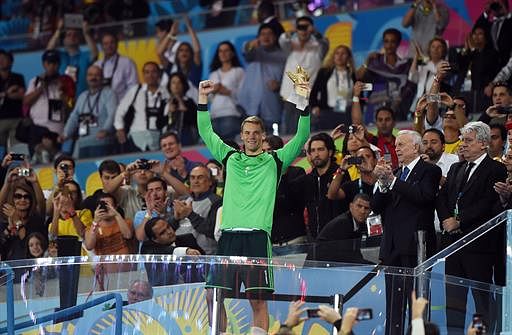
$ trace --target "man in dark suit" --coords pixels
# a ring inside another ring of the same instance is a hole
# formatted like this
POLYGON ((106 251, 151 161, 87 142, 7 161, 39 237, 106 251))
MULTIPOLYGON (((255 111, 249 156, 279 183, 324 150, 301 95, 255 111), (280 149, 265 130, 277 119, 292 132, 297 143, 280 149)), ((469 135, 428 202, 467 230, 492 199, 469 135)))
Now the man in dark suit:
POLYGON ((324 226, 317 238, 317 246, 316 260, 341 262, 350 263, 366 263, 361 253, 361 238, 366 229, 366 221, 370 212, 370 199, 368 195, 364 193, 357 193, 349 206, 349 210, 338 216, 333 219, 324 226))
MULTIPOLYGON (((442 188, 437 203, 437 209, 443 232, 442 242, 444 246, 451 244, 463 236, 477 228, 503 210, 498 194, 494 189, 495 183, 506 181, 506 169, 503 164, 492 159, 488 156, 487 152, 490 141, 490 127, 479 121, 467 123, 461 131, 462 135, 461 153, 466 161, 453 164, 448 173, 446 182, 442 188)), ((487 283, 493 283, 493 266, 497 250, 496 245, 500 238, 497 234, 497 229, 486 234, 446 259, 445 268, 446 274, 487 283)), ((464 334, 466 313, 467 288, 463 286, 446 284, 446 313, 448 334, 464 334)), ((494 299, 489 293, 482 290, 473 289, 472 293, 475 302, 476 312, 482 314, 486 323, 493 328, 494 321, 489 309, 494 299)))
MULTIPOLYGON (((420 257, 432 255, 435 250, 434 209, 441 176, 441 169, 437 166, 423 161, 420 157, 420 148, 422 141, 420 134, 414 131, 404 130, 399 132, 396 142, 396 153, 401 167, 394 175, 390 166, 385 160, 381 159, 373 172, 378 176, 378 185, 371 204, 374 212, 381 215, 384 231, 379 258, 383 265, 402 267, 415 267, 418 263, 418 235, 420 231, 424 234, 427 254, 420 257)), ((407 302, 410 297, 413 284, 412 277, 408 276, 404 279, 401 275, 386 275, 387 318, 386 327, 386 334, 403 334, 404 326, 404 312, 407 302)))

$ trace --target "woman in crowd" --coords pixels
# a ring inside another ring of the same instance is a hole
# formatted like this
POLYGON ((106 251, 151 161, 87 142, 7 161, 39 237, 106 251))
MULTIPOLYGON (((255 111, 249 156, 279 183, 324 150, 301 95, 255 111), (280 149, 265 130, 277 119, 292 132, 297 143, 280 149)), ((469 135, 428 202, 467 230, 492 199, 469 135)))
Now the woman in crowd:
POLYGON ((191 39, 191 43, 185 42, 175 42, 175 37, 172 33, 176 33, 178 22, 174 23, 170 33, 165 36, 157 47, 157 52, 164 69, 165 73, 170 74, 177 72, 183 73, 187 79, 192 83, 191 87, 193 88, 197 87, 201 78, 202 71, 201 50, 201 46, 197 35, 192 26, 189 18, 185 16, 184 21, 191 39), (178 45, 174 55, 173 50, 176 46, 175 43, 178 45))
MULTIPOLYGON (((86 209, 81 210, 80 205, 82 198, 81 190, 79 184, 72 180, 68 180, 63 182, 62 186, 56 190, 53 200, 53 215, 52 220, 49 226, 49 230, 50 240, 54 240, 60 236, 75 236, 79 242, 84 239, 86 228, 91 226, 92 222, 92 215, 90 210, 86 209)), ((87 253, 82 247, 82 255, 87 255, 87 253)))
POLYGON ((472 110, 476 112, 484 111, 492 103, 490 98, 492 94, 493 80, 500 70, 499 63, 497 60, 499 56, 498 52, 494 49, 491 35, 482 27, 477 25, 473 27, 470 35, 466 38, 464 46, 458 56, 458 62, 460 65, 459 79, 456 85, 459 87, 463 84, 469 70, 471 74, 471 96, 472 110))
POLYGON ((310 94, 310 106, 312 107, 313 125, 319 130, 331 129, 335 126, 341 124, 351 124, 350 110, 352 103, 352 92, 355 80, 354 66, 354 62, 351 49, 344 45, 338 46, 327 60, 324 67, 320 69, 317 76, 310 94))
MULTIPOLYGON (((428 59, 425 60, 418 49, 413 61, 409 73, 409 80, 417 84, 416 97, 411 105, 411 109, 415 109, 417 102, 424 94, 429 93, 435 78, 437 71, 437 67, 440 62, 446 59, 448 51, 448 46, 446 41, 439 37, 434 37, 430 42, 428 46, 428 59)), ((442 82, 440 90, 445 92, 451 89, 442 82)))
POLYGON ((235 49, 232 43, 228 41, 223 41, 218 46, 210 67, 209 79, 215 83, 215 88, 211 97, 210 112, 214 131, 223 139, 233 139, 239 132, 241 114, 238 108, 238 104, 236 100, 237 92, 244 76, 244 71, 241 66, 240 62, 235 49))
POLYGON ((26 253, 27 237, 33 233, 38 232, 44 236, 47 236, 47 229, 44 223, 44 216, 42 215, 41 208, 44 213, 44 202, 38 205, 37 199, 33 188, 22 178, 14 178, 18 173, 19 168, 14 168, 7 179, 13 181, 5 183, 9 189, 6 201, 2 204, 2 222, 0 222, 1 235, 3 252, 2 259, 11 260, 22 259, 26 258, 26 253))
POLYGON ((170 93, 170 98, 166 107, 165 112, 168 117, 170 129, 174 130, 178 133, 182 145, 186 146, 196 144, 198 140, 197 119, 197 107, 196 103, 185 95, 189 88, 188 80, 182 72, 175 72, 170 75, 168 85, 168 89, 170 93))

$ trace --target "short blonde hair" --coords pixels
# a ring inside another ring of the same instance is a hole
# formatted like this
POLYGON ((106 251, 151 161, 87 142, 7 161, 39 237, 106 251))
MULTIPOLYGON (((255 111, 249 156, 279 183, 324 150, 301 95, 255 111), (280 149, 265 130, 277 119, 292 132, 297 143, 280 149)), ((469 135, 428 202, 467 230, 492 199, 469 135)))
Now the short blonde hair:
POLYGON ((260 118, 257 116, 249 116, 242 121, 240 129, 240 132, 243 132, 243 128, 246 123, 250 123, 259 125, 263 133, 265 132, 265 127, 264 123, 261 118, 260 118))

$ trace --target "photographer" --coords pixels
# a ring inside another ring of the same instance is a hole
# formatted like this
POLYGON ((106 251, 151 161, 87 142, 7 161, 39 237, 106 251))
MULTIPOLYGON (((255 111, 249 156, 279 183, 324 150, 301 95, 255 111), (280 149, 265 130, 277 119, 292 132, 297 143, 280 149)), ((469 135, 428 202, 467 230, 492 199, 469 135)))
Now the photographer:
POLYGON ((8 193, 11 189, 13 183, 20 180, 23 181, 33 189, 35 197, 34 199, 37 212, 40 215, 44 217, 45 211, 45 200, 44 195, 35 172, 26 161, 23 161, 26 157, 22 154, 9 153, 4 158, 1 165, 3 169, 7 170, 16 161, 21 161, 22 163, 8 171, 1 189, 0 192, 0 204, 6 203, 8 193))
POLYGON ((30 107, 30 117, 33 122, 27 139, 31 156, 35 147, 41 140, 42 135, 49 131, 53 133, 58 137, 63 132, 65 121, 72 106, 75 94, 75 86, 72 80, 68 75, 59 75, 59 65, 61 61, 58 51, 48 50, 43 53, 42 58, 44 73, 31 79, 27 90, 23 99, 23 105, 30 107))
MULTIPOLYGON (((92 214, 90 210, 86 209, 81 210, 79 208, 82 198, 80 187, 75 181, 70 180, 65 182, 54 192, 53 203, 53 213, 52 220, 49 226, 49 232, 50 240, 54 240, 60 236, 73 236, 77 237, 79 241, 83 240, 86 228, 90 227, 92 223, 92 214)), ((82 255, 87 255, 86 251, 82 248, 82 255)))
POLYGON ((479 121, 489 124, 491 120, 495 119, 500 122, 503 123, 509 120, 509 114, 512 114, 512 88, 505 82, 500 82, 493 84, 491 95, 492 105, 480 116, 479 121))
POLYGON ((170 185, 168 196, 172 198, 173 194, 182 195, 188 194, 188 190, 185 185, 169 173, 170 167, 168 163, 161 164, 158 160, 153 160, 139 159, 127 165, 125 172, 115 177, 109 185, 109 189, 117 189, 117 192, 113 193, 118 201, 120 207, 124 209, 126 218, 134 218, 137 212, 146 210, 148 205, 146 195, 146 190, 148 182, 158 173, 166 186, 170 185), (134 181, 137 186, 134 188, 130 186, 117 186, 122 184, 126 177, 129 178, 133 177, 134 181))
MULTIPOLYGON (((91 226, 87 228, 85 234, 84 245, 87 250, 94 250, 94 255, 123 255, 131 253, 129 240, 133 237, 133 228, 130 221, 126 221, 116 209, 116 201, 113 195, 103 193, 98 196, 98 201, 96 209, 94 213, 94 220, 91 226)), ((100 264, 95 267, 96 275, 98 279, 100 290, 104 290, 104 276, 110 273, 125 272, 133 269, 132 263, 112 263, 100 264)))
POLYGON ((113 122, 117 101, 115 93, 108 87, 102 87, 102 81, 103 77, 101 68, 96 65, 92 65, 87 70, 87 79, 88 89, 79 95, 75 107, 66 123, 61 140, 78 138, 76 143, 79 158, 99 157, 106 156, 113 153, 115 145, 113 122))
MULTIPOLYGON (((64 182, 73 180, 74 173, 75 169, 75 162, 73 158, 69 156, 65 155, 60 155, 54 162, 54 168, 57 179, 57 185, 56 189, 60 188, 64 182)), ((54 189, 47 198, 46 203, 46 215, 51 216, 53 212, 53 199, 55 191, 54 189)))

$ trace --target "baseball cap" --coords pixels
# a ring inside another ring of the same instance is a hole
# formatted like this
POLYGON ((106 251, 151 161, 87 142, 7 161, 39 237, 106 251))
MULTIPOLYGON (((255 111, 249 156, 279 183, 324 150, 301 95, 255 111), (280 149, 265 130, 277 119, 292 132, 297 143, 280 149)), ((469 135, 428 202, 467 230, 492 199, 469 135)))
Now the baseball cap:
POLYGON ((43 62, 45 61, 51 63, 60 63, 60 55, 58 51, 54 50, 47 50, 43 53, 42 58, 43 62))

